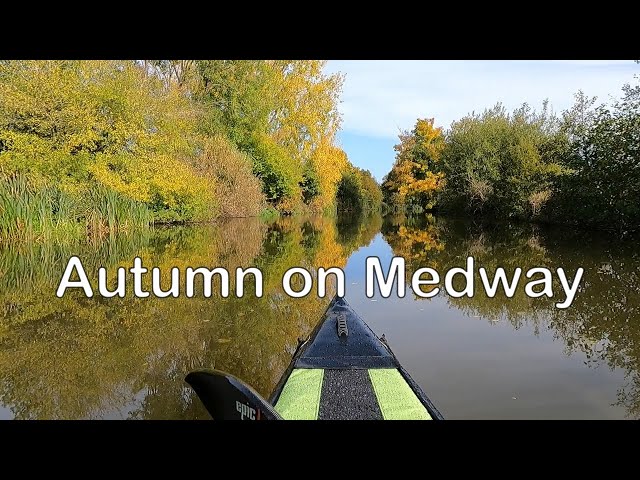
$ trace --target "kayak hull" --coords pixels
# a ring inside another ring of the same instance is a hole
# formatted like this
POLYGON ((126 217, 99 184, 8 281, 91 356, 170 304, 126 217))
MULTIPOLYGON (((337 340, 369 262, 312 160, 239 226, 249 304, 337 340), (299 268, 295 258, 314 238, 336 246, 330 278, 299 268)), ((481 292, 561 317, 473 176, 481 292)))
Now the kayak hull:
POLYGON ((379 338, 349 305, 344 298, 335 297, 329 305, 322 318, 307 340, 300 343, 289 366, 275 388, 268 401, 284 419, 364 419, 414 419, 418 420, 443 419, 442 415, 399 362, 385 341, 379 338))

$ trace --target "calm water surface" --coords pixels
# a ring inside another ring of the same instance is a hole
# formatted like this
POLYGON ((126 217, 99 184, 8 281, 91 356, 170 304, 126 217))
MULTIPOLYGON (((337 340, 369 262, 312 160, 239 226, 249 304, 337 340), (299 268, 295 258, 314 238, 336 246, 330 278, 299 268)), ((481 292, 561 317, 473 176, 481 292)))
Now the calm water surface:
POLYGON ((122 235, 98 242, 73 245, 0 246, 0 418, 89 418, 178 419, 209 418, 205 410, 182 379, 193 368, 211 367, 231 371, 267 397, 287 366, 299 338, 308 334, 320 317, 330 298, 290 299, 279 285, 284 272, 291 267, 343 266, 347 275, 346 298, 379 335, 384 334, 402 363, 447 418, 640 418, 640 257, 636 241, 622 241, 602 235, 583 234, 563 229, 545 230, 531 226, 513 225, 490 229, 456 221, 372 217, 368 219, 283 219, 271 224, 255 220, 233 220, 210 226, 164 228, 133 236, 122 235), (394 254, 407 258, 407 276, 422 265, 436 268, 441 274, 453 266, 462 266, 469 254, 491 272, 500 265, 508 271, 535 266, 562 267, 572 275, 580 265, 585 271, 580 289, 570 309, 556 310, 555 299, 525 297, 522 284, 513 298, 488 298, 477 290, 474 298, 450 298, 442 291, 433 299, 419 299, 408 287, 404 298, 365 297, 365 257, 375 254, 386 264, 394 254), (265 295, 259 299, 250 291, 244 298, 132 298, 87 298, 75 291, 56 299, 55 290, 69 255, 79 254, 93 282, 98 266, 107 267, 113 280, 117 266, 130 267, 135 256, 141 256, 146 267, 157 266, 167 273, 171 267, 259 266, 265 274, 265 295))

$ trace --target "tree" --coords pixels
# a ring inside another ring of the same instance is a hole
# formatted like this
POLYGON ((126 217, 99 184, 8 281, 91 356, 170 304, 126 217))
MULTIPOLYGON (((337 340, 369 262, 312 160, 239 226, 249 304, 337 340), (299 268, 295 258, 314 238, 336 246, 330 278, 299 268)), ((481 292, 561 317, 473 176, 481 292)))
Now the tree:
POLYGON ((396 159, 391 171, 385 178, 382 186, 387 204, 410 208, 417 207, 425 209, 431 209, 435 206, 437 193, 441 190, 444 184, 444 177, 441 171, 440 155, 444 147, 444 139, 441 128, 434 127, 434 118, 430 119, 418 119, 413 129, 409 132, 404 132, 399 135, 400 143, 395 146, 396 159))
MULTIPOLYGON (((337 107, 342 81, 341 75, 327 75, 323 73, 324 61, 232 61, 208 60, 196 62, 201 79, 197 96, 212 107, 206 127, 207 132, 223 130, 238 147, 254 157, 256 174, 263 180, 265 193, 273 204, 291 209, 301 200, 310 203, 321 194, 322 182, 320 172, 325 170, 321 165, 321 159, 329 151, 340 123, 337 107)), ((329 154, 326 158, 330 161, 333 157, 329 154)))
POLYGON ((207 120, 204 125, 206 133, 222 131, 237 145, 244 150, 252 148, 261 136, 267 133, 269 116, 276 108, 275 87, 275 72, 264 61, 210 60, 201 60, 196 63, 199 79, 196 95, 207 107, 207 120))
POLYGON ((7 175, 19 174, 53 183, 68 194, 88 201, 91 193, 105 189, 135 201, 145 203, 154 213, 156 220, 189 220, 209 217, 214 203, 213 193, 207 182, 195 175, 190 161, 196 156, 198 111, 177 86, 164 84, 159 78, 149 75, 141 66, 129 61, 12 61, 0 63, 0 170, 7 175))
POLYGON ((378 184, 368 170, 363 170, 356 167, 349 167, 344 173, 338 185, 337 194, 337 205, 339 211, 354 212, 358 213, 375 211, 380 209, 382 201, 382 193, 378 184))
POLYGON ((269 114, 269 131, 277 142, 288 150, 291 156, 303 163, 309 159, 313 151, 320 147, 322 143, 333 143, 334 137, 340 125, 340 117, 337 107, 344 77, 338 74, 326 75, 322 72, 326 61, 271 61, 267 63, 275 73, 274 78, 275 85, 273 94, 276 98, 274 110, 269 114))
POLYGON ((341 149, 331 144, 327 141, 322 141, 320 145, 313 151, 309 163, 317 178, 317 183, 318 191, 316 196, 313 201, 314 206, 319 210, 323 210, 334 205, 336 200, 338 185, 345 171, 349 168, 350 164, 346 153, 341 149))
POLYGON ((577 95, 574 107, 563 113, 564 128, 569 134, 571 152, 565 158, 565 166, 573 172, 558 183, 559 193, 553 205, 554 218, 564 218, 585 223, 629 229, 640 224, 640 174, 640 83, 633 85, 628 84, 623 87, 623 96, 612 104, 595 106, 595 99, 587 99, 581 93, 577 95))
POLYGON ((525 216, 540 212, 543 205, 552 195, 554 180, 568 171, 562 167, 562 156, 568 152, 567 137, 560 131, 557 118, 548 111, 546 103, 541 113, 537 113, 525 104, 509 115, 501 104, 497 105, 481 114, 471 114, 452 124, 446 136, 446 145, 442 153, 443 168, 447 181, 447 186, 442 199, 448 208, 510 216, 525 216))
POLYGON ((151 75, 154 75, 161 79, 168 88, 171 85, 176 85, 181 88, 186 86, 190 82, 196 80, 196 64, 195 60, 142 60, 143 69, 151 75))

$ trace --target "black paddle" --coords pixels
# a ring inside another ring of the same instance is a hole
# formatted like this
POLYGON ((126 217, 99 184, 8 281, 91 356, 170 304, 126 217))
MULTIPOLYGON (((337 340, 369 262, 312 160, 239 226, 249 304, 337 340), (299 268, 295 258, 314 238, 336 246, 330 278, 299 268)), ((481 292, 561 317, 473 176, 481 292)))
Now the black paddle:
POLYGON ((250 387, 236 377, 221 371, 212 370, 190 372, 184 379, 194 390, 211 416, 216 420, 281 420, 282 418, 267 401, 250 387))

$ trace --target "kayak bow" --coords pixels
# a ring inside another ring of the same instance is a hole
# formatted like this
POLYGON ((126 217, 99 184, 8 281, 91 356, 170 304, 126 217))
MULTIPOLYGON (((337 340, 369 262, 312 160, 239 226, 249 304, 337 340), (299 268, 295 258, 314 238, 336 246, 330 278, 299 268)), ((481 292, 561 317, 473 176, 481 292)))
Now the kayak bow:
POLYGON ((306 341, 300 344, 268 402, 239 380, 222 372, 195 372, 188 375, 187 380, 214 418, 252 418, 246 412, 262 412, 258 419, 405 419, 426 420, 443 418, 429 399, 401 365, 383 338, 379 339, 343 298, 335 297, 328 307, 322 319, 306 341))

